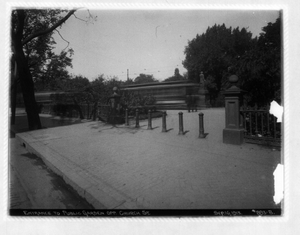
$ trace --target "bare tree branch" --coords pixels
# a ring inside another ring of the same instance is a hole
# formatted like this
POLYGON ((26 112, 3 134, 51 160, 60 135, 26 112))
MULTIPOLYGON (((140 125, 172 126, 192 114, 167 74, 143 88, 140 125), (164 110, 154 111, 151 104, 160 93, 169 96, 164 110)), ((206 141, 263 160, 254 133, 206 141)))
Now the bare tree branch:
POLYGON ((91 19, 95 21, 97 20, 97 16, 95 17, 94 18, 88 9, 87 9, 89 16, 87 17, 88 19, 89 20, 85 20, 78 17, 74 14, 75 18, 86 23, 92 22, 91 21, 91 19))
POLYGON ((71 10, 68 14, 56 23, 51 27, 45 30, 40 31, 36 32, 29 36, 25 39, 22 41, 22 45, 26 44, 27 43, 33 39, 42 35, 44 35, 51 32, 64 23, 77 9, 73 10, 71 10))
POLYGON ((76 16, 74 12, 74 14, 75 18, 79 20, 87 23, 89 21, 85 20, 84 20, 76 16))
MULTIPOLYGON (((63 40, 66 42, 67 42, 67 46, 63 49, 63 51, 67 48, 69 47, 70 42, 63 38, 63 37, 57 29, 54 30, 57 31, 59 35, 62 39, 63 40)), ((76 17, 76 16, 75 15, 75 17, 76 17)))
POLYGON ((89 19, 91 19, 95 21, 97 21, 97 16, 93 17, 93 16, 90 12, 88 8, 87 10, 89 14, 89 19))

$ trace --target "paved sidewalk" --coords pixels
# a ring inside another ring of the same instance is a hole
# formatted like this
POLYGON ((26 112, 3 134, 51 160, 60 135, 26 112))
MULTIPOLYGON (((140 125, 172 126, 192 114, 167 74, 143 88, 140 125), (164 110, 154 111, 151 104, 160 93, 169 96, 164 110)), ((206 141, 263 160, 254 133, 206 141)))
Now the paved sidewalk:
POLYGON ((204 115, 204 130, 209 135, 204 139, 199 139, 199 122, 198 113, 189 113, 183 110, 184 127, 185 135, 178 135, 178 111, 167 111, 167 133, 161 133, 161 118, 154 119, 152 123, 153 130, 147 130, 147 120, 140 122, 140 128, 136 129, 132 123, 130 127, 121 126, 113 127, 101 122, 92 122, 22 133, 15 135, 29 151, 41 157, 48 166, 56 173, 60 175, 83 197, 96 208, 119 209, 235 209, 278 208, 273 202, 274 188, 273 172, 280 161, 280 151, 256 145, 246 144, 239 146, 222 144, 222 131, 225 125, 225 109, 208 109, 202 111, 204 115))
POLYGON ((66 185, 62 179, 62 178, 53 173, 43 162, 40 158, 27 152, 25 148, 21 145, 19 141, 14 138, 10 138, 10 144, 11 152, 9 160, 9 177, 10 181, 9 194, 9 208, 12 209, 93 209, 93 207, 78 195, 76 191, 66 185))

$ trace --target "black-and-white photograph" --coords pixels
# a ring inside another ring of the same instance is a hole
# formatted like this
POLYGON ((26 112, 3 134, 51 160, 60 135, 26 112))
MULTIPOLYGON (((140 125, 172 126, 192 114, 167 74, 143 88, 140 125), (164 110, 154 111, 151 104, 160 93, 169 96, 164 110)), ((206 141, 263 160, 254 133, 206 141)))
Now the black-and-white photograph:
POLYGON ((279 9, 241 9, 132 9, 54 8, 15 8, 11 10, 11 37, 9 79, 9 168, 9 197, 8 208, 10 216, 73 216, 80 217, 95 216, 118 217, 162 216, 282 216, 283 206, 283 109, 284 105, 283 72, 283 24, 284 12, 279 9))

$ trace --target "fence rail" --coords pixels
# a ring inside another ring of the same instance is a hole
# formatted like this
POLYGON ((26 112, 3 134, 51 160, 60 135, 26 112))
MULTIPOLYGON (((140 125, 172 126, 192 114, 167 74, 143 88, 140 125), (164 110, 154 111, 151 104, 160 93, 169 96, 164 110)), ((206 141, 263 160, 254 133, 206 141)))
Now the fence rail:
POLYGON ((242 107, 240 111, 243 118, 244 130, 245 128, 244 136, 245 142, 252 143, 267 145, 276 146, 281 147, 281 123, 277 123, 277 118, 273 115, 269 113, 269 107, 257 109, 256 107, 252 108, 246 107, 248 108, 242 107))

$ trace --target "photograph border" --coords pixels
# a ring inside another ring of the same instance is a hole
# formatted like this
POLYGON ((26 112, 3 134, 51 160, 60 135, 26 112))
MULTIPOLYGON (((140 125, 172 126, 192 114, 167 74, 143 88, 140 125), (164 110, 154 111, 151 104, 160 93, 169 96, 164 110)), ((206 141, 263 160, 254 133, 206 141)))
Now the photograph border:
MULTIPOLYGON (((90 9, 97 8, 104 8, 108 10, 115 9, 171 9, 175 10, 190 9, 236 10, 282 10, 283 14, 283 32, 282 36, 284 40, 283 60, 284 94, 284 137, 282 154, 284 155, 284 192, 283 215, 279 217, 261 217, 257 218, 249 217, 234 217, 185 218, 180 218, 181 221, 192 222, 209 222, 208 227, 213 222, 229 223, 228 228, 234 221, 241 224, 251 222, 255 222, 271 224, 279 223, 280 224, 286 224, 292 217, 291 212, 294 208, 294 200, 291 200, 291 194, 290 181, 295 178, 291 174, 291 161, 290 156, 291 138, 296 138, 296 142, 299 138, 291 136, 290 127, 290 87, 293 86, 290 71, 290 63, 291 61, 289 53, 291 49, 290 36, 291 36, 290 25, 291 20, 289 19, 290 11, 296 9, 290 9, 295 5, 290 5, 281 0, 282 4, 258 5, 225 5, 227 4, 215 5, 183 4, 164 4, 124 3, 88 3, 84 5, 90 9)), ((3 51, 4 51, 4 61, 1 55, 4 66, 3 74, 8 78, 9 72, 9 48, 10 43, 8 38, 9 32, 9 20, 7 16, 9 11, 15 7, 77 7, 81 7, 83 4, 77 2, 65 3, 15 3, 7 2, 5 5, 6 12, 5 17, 1 17, 5 24, 4 36, 5 40, 3 51)), ((86 218, 60 218, 49 217, 45 218, 23 218, 12 218, 4 215, 4 221, 8 224, 19 222, 39 221, 58 222, 62 223, 68 221, 73 222, 78 221, 87 222, 86 218)), ((114 230, 114 224, 116 220, 122 224, 129 221, 134 223, 147 221, 150 222, 166 220, 162 217, 155 218, 151 217, 143 218, 97 218, 88 218, 89 221, 98 222, 113 222, 109 227, 114 230)), ((9 153, 8 141, 8 126, 5 126, 6 118, 1 122, 3 126, 2 130, 7 132, 2 134, 3 144, 3 156, 9 153)), ((8 101, 8 90, 9 85, 8 80, 4 80, 4 91, 1 98, 7 103, 8 101)), ((8 180, 8 163, 3 159, 3 182, 8 180)), ((8 198, 8 190, 5 185, 1 185, 4 201, 8 198)), ((8 117, 8 107, 1 104, 1 110, 4 117, 8 117)), ((177 223, 179 218, 166 218, 169 223, 177 223)), ((3 210, 7 212, 4 202, 3 210)), ((276 225, 272 231, 275 231, 276 225)))

